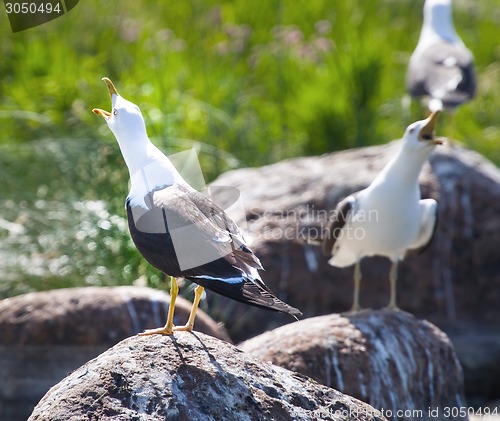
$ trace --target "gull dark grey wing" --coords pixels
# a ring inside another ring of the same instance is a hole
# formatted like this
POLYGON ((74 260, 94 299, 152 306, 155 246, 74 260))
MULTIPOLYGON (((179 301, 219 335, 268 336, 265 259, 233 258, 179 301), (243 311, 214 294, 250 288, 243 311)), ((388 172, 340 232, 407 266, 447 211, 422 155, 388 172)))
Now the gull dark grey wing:
POLYGON ((339 234, 347 221, 356 203, 356 198, 353 194, 338 203, 331 219, 328 227, 323 234, 322 250, 325 257, 331 257, 333 248, 338 238, 339 234))
POLYGON ((259 278, 252 275, 252 270, 262 269, 260 261, 245 244, 236 225, 221 208, 208 198, 199 193, 180 186, 171 186, 150 193, 145 199, 148 209, 133 206, 127 200, 127 211, 130 231, 135 245, 150 264, 170 276, 184 277, 208 289, 236 300, 242 302, 276 311, 280 311, 294 315, 301 315, 300 311, 279 300, 259 278))
POLYGON ((473 98, 476 90, 476 80, 473 62, 473 57, 469 50, 460 44, 452 44, 444 42, 434 44, 413 58, 410 62, 407 78, 407 88, 411 95, 417 97, 427 95, 441 100, 446 107, 455 107, 473 98))
POLYGON ((146 197, 147 211, 140 207, 135 208, 128 204, 129 224, 134 242, 139 242, 140 251, 148 256, 156 256, 153 265, 164 271, 168 268, 177 273, 165 272, 173 276, 190 276, 194 267, 201 266, 195 263, 205 256, 200 260, 216 260, 220 258, 225 259, 228 263, 244 272, 247 267, 258 269, 262 268, 259 260, 245 244, 235 223, 229 218, 225 212, 212 201, 198 192, 189 190, 181 186, 171 186, 151 193, 146 197), (172 262, 166 262, 167 256, 177 256, 177 261, 185 259, 186 271, 182 271, 182 260, 179 267, 172 267, 172 262), (158 241, 170 244, 167 249, 158 247, 158 241), (163 267, 162 261, 168 267, 163 267), (146 235, 150 241, 145 240, 146 235))

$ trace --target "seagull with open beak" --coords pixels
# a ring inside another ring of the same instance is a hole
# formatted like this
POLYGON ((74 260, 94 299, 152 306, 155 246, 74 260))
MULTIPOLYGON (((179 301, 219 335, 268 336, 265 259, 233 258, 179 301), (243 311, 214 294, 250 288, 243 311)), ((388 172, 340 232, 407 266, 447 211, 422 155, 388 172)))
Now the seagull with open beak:
POLYGON ((413 123, 405 131, 399 152, 382 170, 368 187, 343 199, 337 206, 332 215, 329 226, 323 233, 322 248, 332 266, 343 267, 354 265, 354 297, 351 311, 355 312, 359 310, 359 289, 362 275, 360 264, 363 257, 379 255, 387 257, 391 260, 390 279, 390 299, 388 307, 397 310, 396 287, 398 263, 403 260, 408 253, 422 251, 432 239, 436 225, 437 215, 437 202, 433 199, 421 199, 418 178, 423 165, 436 146, 443 143, 443 138, 435 137, 434 131, 439 111, 435 111, 427 119, 413 123))
POLYGON ((175 331, 192 331, 198 306, 205 288, 238 301, 258 307, 288 314, 296 318, 301 312, 277 298, 261 279, 258 271, 262 269, 261 263, 246 244, 237 226, 222 208, 188 184, 167 157, 148 139, 145 123, 139 107, 119 95, 111 80, 103 78, 111 97, 112 112, 94 108, 93 112, 103 117, 116 138, 130 174, 130 191, 126 201, 127 218, 132 239, 139 251, 150 264, 171 277, 170 305, 165 326, 142 333, 146 335, 159 334, 171 334, 175 331), (182 277, 197 284, 193 305, 187 324, 176 327, 173 322, 175 301, 178 294, 177 277, 182 277))

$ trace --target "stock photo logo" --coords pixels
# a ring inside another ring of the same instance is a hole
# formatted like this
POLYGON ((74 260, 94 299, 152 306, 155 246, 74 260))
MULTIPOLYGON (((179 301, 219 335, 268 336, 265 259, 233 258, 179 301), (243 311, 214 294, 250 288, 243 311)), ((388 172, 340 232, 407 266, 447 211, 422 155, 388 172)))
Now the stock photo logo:
POLYGON ((75 7, 79 2, 79 0, 58 0, 18 1, 4 0, 4 3, 11 27, 13 33, 23 31, 43 24, 60 17, 75 7))
MULTIPOLYGON (((149 186, 154 185, 156 167, 145 166, 136 180, 143 184, 144 191, 152 191, 151 195, 145 196, 143 205, 133 207, 132 213, 136 227, 148 234, 169 235, 180 269, 184 271, 218 260, 222 256, 232 252, 231 245, 233 240, 226 229, 224 213, 234 220, 245 220, 245 210, 239 190, 233 187, 225 186, 213 186, 207 187, 195 148, 167 156, 184 179, 197 191, 193 192, 189 190, 183 191, 175 198, 176 206, 180 206, 185 214, 197 215, 197 218, 179 216, 177 212, 155 206, 153 197, 156 192, 160 192, 166 186, 159 186, 157 190, 151 190, 149 186), (192 201, 192 195, 201 194, 209 198, 215 205, 209 209, 199 209, 203 212, 196 212, 196 208, 200 202, 196 200, 192 201), (219 247, 207 247, 205 232, 205 225, 216 227, 215 235, 212 239, 219 247), (147 212, 151 216, 152 224, 145 225, 141 223, 141 217, 147 212)), ((239 223, 241 230, 246 231, 246 223, 239 223)))

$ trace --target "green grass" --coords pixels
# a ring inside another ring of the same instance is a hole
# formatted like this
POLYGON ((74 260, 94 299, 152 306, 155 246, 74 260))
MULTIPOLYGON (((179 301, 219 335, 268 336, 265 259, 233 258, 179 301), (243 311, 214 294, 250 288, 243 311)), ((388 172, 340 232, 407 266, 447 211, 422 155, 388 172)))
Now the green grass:
MULTIPOLYGON (((6 15, 0 29, 0 178, 2 182, 0 219, 18 223, 25 230, 19 235, 0 227, 0 254, 10 257, 0 265, 0 297, 35 289, 91 284, 127 284, 144 275, 155 286, 162 280, 137 254, 127 235, 123 207, 128 175, 111 132, 101 119, 91 113, 93 107, 110 109, 109 98, 101 77, 110 76, 122 95, 140 106, 145 116, 149 134, 169 154, 197 146, 208 181, 230 168, 263 165, 294 156, 317 154, 364 145, 384 143, 400 136, 407 124, 423 115, 415 103, 409 116, 401 108, 407 62, 420 34, 421 2, 387 0, 373 1, 266 0, 147 2, 126 0, 119 2, 82 2, 64 17, 23 32, 11 34, 6 15)), ((500 52, 498 32, 500 25, 500 0, 476 2, 455 0, 455 26, 475 56, 479 82, 478 98, 458 110, 454 119, 443 118, 439 132, 455 139, 500 163, 500 52)))

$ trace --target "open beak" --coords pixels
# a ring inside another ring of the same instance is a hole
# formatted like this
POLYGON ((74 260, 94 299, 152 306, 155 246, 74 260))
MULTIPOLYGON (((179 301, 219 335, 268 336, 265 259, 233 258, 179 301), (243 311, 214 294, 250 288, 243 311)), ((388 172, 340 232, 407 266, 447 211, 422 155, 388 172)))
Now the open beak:
POLYGON ((97 108, 95 108, 91 111, 98 115, 101 115, 104 119, 108 120, 111 116, 111 113, 107 111, 97 108))
POLYGON ((441 111, 434 111, 430 116, 427 123, 421 130, 419 134, 419 140, 431 143, 429 144, 439 145, 443 144, 443 139, 439 137, 434 137, 434 131, 438 116, 441 111))
MULTIPOLYGON (((106 77, 101 78, 105 83, 108 89, 111 98, 112 100, 113 94, 118 96, 118 93, 114 85, 110 79, 106 77)), ((95 108, 91 111, 98 115, 102 116, 105 120, 109 120, 110 116, 111 118, 111 113, 107 111, 97 108, 95 108)))
POLYGON ((113 94, 118 95, 118 93, 114 85, 110 79, 106 77, 103 77, 102 79, 105 83, 107 87, 111 98, 113 94))

